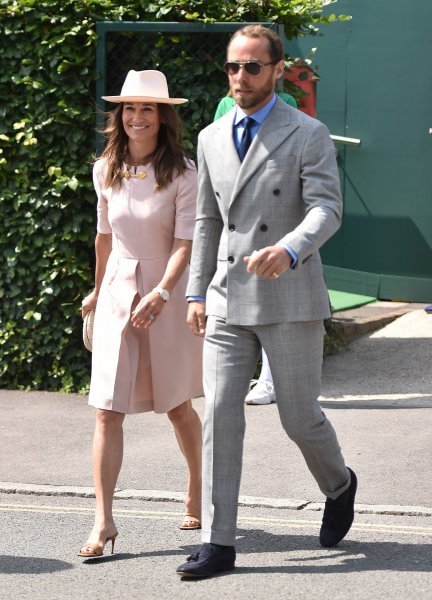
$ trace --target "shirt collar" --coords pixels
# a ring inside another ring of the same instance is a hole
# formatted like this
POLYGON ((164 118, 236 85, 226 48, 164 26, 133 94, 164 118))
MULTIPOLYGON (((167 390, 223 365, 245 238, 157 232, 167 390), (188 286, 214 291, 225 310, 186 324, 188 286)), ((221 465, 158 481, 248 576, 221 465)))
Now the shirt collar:
POLYGON ((236 104, 236 112, 234 118, 234 126, 237 126, 244 118, 248 116, 252 117, 260 125, 262 124, 267 116, 274 105, 276 101, 276 95, 275 93, 268 103, 256 112, 250 115, 246 115, 242 109, 236 104))

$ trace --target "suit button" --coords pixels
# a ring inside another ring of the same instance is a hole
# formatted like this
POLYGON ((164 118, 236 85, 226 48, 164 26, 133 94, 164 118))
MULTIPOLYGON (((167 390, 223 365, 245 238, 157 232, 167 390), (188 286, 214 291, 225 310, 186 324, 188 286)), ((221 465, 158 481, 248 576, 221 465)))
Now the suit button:
POLYGON ((232 264, 234 261, 234 257, 232 256, 228 256, 227 261, 228 259, 228 262, 232 264))
POLYGON ((230 232, 231 231, 235 231, 236 227, 234 224, 230 224, 228 228, 230 232))
POLYGON ((218 191, 215 191, 215 193, 216 197, 220 198, 220 195, 218 191))
POLYGON ((260 231, 264 232, 268 230, 268 228, 267 224, 262 224, 260 227, 260 231))
POLYGON ((280 189, 277 188, 273 190, 273 194, 277 196, 280 195, 280 189))

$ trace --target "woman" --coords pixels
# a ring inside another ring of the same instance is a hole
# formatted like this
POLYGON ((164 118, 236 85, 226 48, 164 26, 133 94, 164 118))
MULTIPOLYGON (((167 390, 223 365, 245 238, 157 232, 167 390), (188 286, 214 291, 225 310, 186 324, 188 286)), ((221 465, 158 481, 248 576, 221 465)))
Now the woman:
POLYGON ((185 457, 189 471, 185 516, 181 529, 196 529, 200 527, 201 466, 201 424, 189 398, 202 395, 201 341, 190 333, 186 323, 187 304, 185 294, 195 218, 196 184, 196 168, 186 159, 184 149, 179 140, 180 120, 172 105, 187 102, 182 98, 170 98, 165 77, 160 71, 129 71, 120 95, 102 98, 120 105, 109 115, 105 132, 107 143, 101 157, 94 165, 93 177, 98 199, 98 224, 95 244, 96 252, 95 288, 82 302, 82 315, 95 308, 92 367, 89 404, 97 408, 93 450, 93 464, 96 501, 96 512, 93 530, 78 555, 86 557, 102 556, 106 542, 111 541, 111 552, 118 533, 112 515, 113 496, 122 461, 123 449, 123 422, 125 415, 148 411, 167 413, 173 425, 180 449, 185 457))

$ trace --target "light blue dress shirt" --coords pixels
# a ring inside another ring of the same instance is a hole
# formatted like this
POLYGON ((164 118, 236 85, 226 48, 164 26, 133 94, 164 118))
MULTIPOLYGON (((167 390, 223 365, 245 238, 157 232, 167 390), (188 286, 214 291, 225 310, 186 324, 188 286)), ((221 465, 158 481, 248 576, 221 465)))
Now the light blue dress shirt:
MULTIPOLYGON (((263 107, 255 113, 248 115, 237 105, 233 123, 233 128, 234 142, 237 150, 238 150, 244 129, 244 120, 247 116, 254 118, 254 123, 251 127, 251 140, 253 140, 259 129, 276 102, 276 94, 274 94, 271 100, 263 107)), ((281 245, 290 255, 293 261, 290 268, 295 268, 298 260, 298 257, 296 253, 291 247, 284 243, 279 242, 275 245, 281 245)))

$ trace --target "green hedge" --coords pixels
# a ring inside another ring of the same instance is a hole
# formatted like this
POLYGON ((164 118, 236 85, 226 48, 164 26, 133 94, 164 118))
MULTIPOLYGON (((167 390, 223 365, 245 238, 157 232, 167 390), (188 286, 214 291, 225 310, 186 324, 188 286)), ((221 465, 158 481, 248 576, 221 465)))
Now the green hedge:
MULTIPOLYGON (((82 347, 80 310, 81 298, 92 288, 93 276, 95 221, 95 201, 91 178, 91 165, 95 139, 95 107, 94 103, 96 39, 95 22, 100 21, 276 21, 284 24, 288 39, 309 32, 322 21, 334 20, 334 16, 323 17, 322 8, 324 0, 213 1, 159 0, 125 0, 121 3, 109 0, 0 0, 0 38, 2 50, 2 68, 0 74, 1 113, 0 128, 0 248, 3 264, 0 275, 0 387, 42 390, 85 391, 88 385, 90 356, 82 347)), ((191 71, 190 91, 197 94, 196 75, 191 71)))

